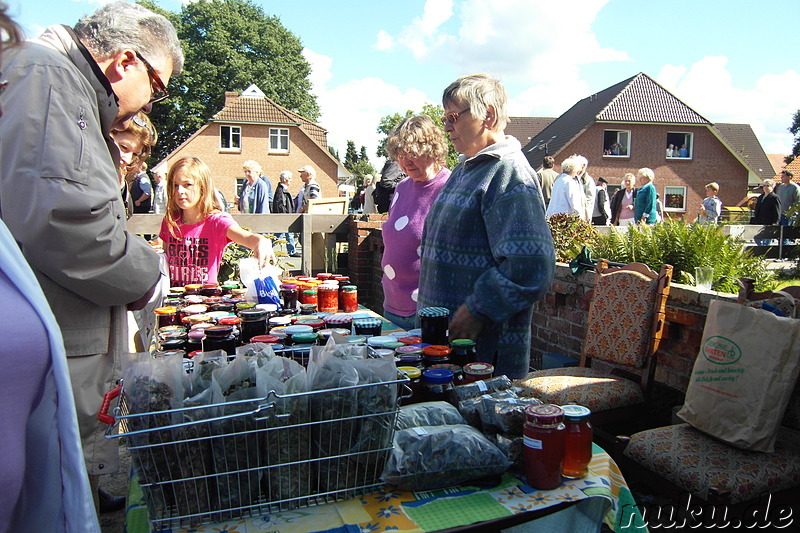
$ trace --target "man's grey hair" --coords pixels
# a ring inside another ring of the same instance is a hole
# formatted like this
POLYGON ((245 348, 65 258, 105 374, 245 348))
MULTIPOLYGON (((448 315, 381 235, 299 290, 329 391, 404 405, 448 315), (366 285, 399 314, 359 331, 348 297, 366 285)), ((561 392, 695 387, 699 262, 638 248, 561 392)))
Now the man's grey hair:
POLYGON ((579 170, 581 165, 574 155, 566 159, 561 163, 561 167, 562 173, 565 173, 571 175, 579 170))
POLYGON ((288 183, 289 179, 290 181, 292 177, 292 172, 287 170, 280 172, 279 178, 280 182, 284 183, 288 183))
POLYGON ((118 1, 107 4, 79 21, 74 28, 76 34, 97 60, 107 59, 127 48, 137 51, 155 68, 163 69, 169 60, 172 64, 172 75, 178 75, 183 70, 184 58, 175 27, 163 16, 155 13, 137 4, 123 1, 118 1))
POLYGON ((506 90, 499 80, 484 74, 477 74, 462 77, 453 82, 444 90, 442 98, 444 104, 450 103, 458 105, 468 106, 473 118, 483 119, 487 117, 489 105, 495 108, 496 120, 492 130, 496 132, 503 132, 508 122, 508 115, 506 107, 508 98, 506 90))

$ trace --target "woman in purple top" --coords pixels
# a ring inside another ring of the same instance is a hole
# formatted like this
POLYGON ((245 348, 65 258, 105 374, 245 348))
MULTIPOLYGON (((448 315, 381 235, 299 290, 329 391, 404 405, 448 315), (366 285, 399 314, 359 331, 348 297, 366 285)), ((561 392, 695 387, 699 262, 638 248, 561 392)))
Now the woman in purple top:
POLYGON ((444 166, 448 150, 444 134, 427 115, 407 117, 394 130, 386 142, 386 150, 399 164, 408 177, 398 184, 394 193, 387 220, 383 225, 384 254, 382 259, 384 300, 384 317, 407 331, 416 327, 416 304, 420 273, 421 239, 425 219, 432 205, 450 174, 450 170, 444 166))

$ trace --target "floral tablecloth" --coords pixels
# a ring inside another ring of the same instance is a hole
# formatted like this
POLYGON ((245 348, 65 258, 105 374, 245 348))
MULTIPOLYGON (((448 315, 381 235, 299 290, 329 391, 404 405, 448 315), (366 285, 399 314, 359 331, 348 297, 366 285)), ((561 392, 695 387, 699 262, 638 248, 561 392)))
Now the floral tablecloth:
MULTIPOLYGON (((380 491, 345 501, 295 510, 233 520, 228 522, 164 530, 173 533, 373 533, 379 532, 426 533, 542 509, 566 502, 578 502, 574 506, 545 517, 550 530, 566 531, 597 530, 600 519, 615 531, 647 531, 630 491, 618 467, 608 454, 597 445, 593 445, 593 454, 589 475, 579 480, 567 480, 557 489, 546 491, 536 490, 509 473, 494 487, 460 486, 437 491, 421 492, 398 491, 387 487, 380 491)), ((126 533, 145 533, 150 531, 141 490, 132 477, 126 521, 126 533)))

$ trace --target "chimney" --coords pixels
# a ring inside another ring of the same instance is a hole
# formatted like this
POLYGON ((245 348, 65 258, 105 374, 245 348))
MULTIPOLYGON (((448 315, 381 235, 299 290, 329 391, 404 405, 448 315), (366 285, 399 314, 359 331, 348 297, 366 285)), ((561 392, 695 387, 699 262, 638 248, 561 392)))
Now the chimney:
POLYGON ((234 91, 226 91, 225 94, 225 102, 224 107, 228 107, 233 101, 239 97, 239 93, 234 91))

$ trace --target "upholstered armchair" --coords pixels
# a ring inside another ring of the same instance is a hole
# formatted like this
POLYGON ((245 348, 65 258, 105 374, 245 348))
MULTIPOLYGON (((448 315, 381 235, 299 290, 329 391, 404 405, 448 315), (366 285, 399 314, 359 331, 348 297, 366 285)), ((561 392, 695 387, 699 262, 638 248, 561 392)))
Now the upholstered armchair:
POLYGON ((607 261, 599 260, 596 270, 596 284, 588 315, 586 333, 579 366, 575 367, 550 369, 532 372, 517 383, 523 390, 522 395, 535 397, 546 403, 584 405, 593 411, 592 422, 598 425, 632 415, 647 399, 656 368, 656 354, 664 328, 666 302, 669 292, 673 267, 664 264, 658 274, 642 263, 633 263, 620 267, 609 267, 607 261), (608 372, 599 371, 591 366, 593 360, 601 360, 612 364, 615 370, 608 372))

